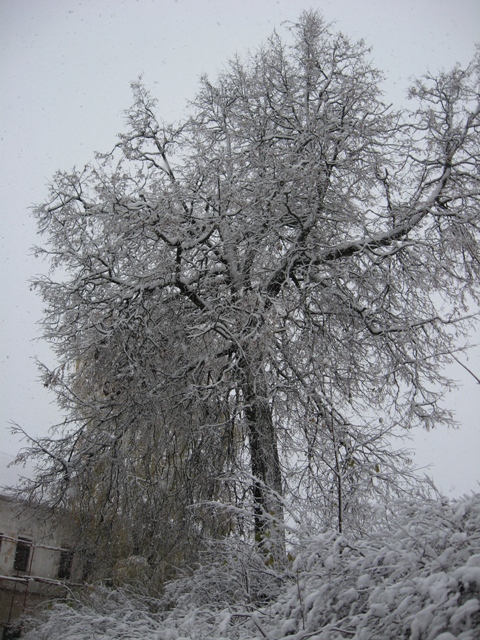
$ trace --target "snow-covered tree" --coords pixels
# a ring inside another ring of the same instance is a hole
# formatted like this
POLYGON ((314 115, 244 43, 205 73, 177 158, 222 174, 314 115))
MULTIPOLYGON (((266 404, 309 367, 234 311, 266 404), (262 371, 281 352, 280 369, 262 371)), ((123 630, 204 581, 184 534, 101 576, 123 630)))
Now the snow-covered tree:
POLYGON ((127 127, 114 149, 83 169, 55 175, 48 202, 36 208, 40 232, 48 238, 42 252, 58 272, 36 282, 46 304, 45 335, 55 346, 61 366, 45 375, 67 412, 68 427, 57 440, 39 442, 52 464, 37 479, 54 497, 103 495, 103 503, 132 518, 125 502, 115 505, 114 493, 128 497, 138 490, 137 504, 149 506, 176 496, 192 514, 194 531, 216 516, 195 511, 195 505, 219 504, 236 506, 226 526, 244 526, 243 514, 251 510, 257 542, 278 563, 284 555, 282 524, 286 496, 333 506, 340 524, 359 499, 397 485, 396 453, 385 444, 393 429, 449 421, 449 415, 438 404, 443 392, 440 370, 469 328, 469 306, 478 301, 480 185, 478 57, 468 66, 418 80, 410 91, 414 110, 396 111, 382 101, 380 73, 371 67, 365 45, 333 32, 316 13, 304 13, 292 27, 286 44, 276 34, 253 56, 233 60, 215 82, 204 77, 187 121, 167 126, 157 118, 155 101, 140 82, 133 84, 134 104, 127 114, 127 127), (98 492, 82 489, 93 467, 107 483, 98 492))

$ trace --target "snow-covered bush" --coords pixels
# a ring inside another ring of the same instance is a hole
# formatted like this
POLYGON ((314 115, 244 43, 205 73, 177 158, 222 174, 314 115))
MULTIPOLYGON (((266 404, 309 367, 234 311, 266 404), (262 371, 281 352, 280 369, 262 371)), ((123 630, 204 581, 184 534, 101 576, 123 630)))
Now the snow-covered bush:
POLYGON ((472 640, 480 636, 480 495, 472 497, 450 503, 433 501, 423 504, 397 503, 394 507, 394 515, 386 516, 385 525, 361 540, 350 540, 344 536, 324 534, 310 541, 301 552, 294 563, 297 581, 276 603, 274 612, 269 614, 269 628, 278 629, 281 637, 290 633, 294 639, 305 637, 326 640, 349 637, 359 640, 390 639, 429 640, 434 638, 472 640))
POLYGON ((29 619, 25 623, 29 630, 24 637, 33 640, 71 640, 127 639, 158 640, 169 637, 157 634, 160 624, 160 616, 156 614, 146 598, 140 598, 121 590, 108 590, 104 588, 98 588, 67 602, 54 604, 43 613, 39 620, 29 619))
POLYGON ((75 606, 57 605, 25 636, 29 640, 101 640, 127 638, 131 640, 232 639, 339 640, 345 638, 360 640, 478 640, 480 636, 480 494, 453 501, 398 502, 378 517, 369 536, 357 539, 329 532, 304 539, 284 575, 275 575, 267 566, 263 569, 258 557, 248 548, 237 545, 223 545, 215 559, 210 552, 194 575, 171 583, 167 589, 164 601, 150 601, 129 596, 124 592, 95 591, 82 603, 75 606))
POLYGON ((171 602, 181 607, 184 602, 187 609, 205 607, 219 611, 227 607, 260 605, 265 602, 274 600, 279 596, 287 578, 275 571, 265 563, 265 556, 254 547, 234 538, 221 541, 213 541, 208 549, 202 554, 200 568, 192 574, 171 582, 165 590, 165 601, 168 607, 171 602))

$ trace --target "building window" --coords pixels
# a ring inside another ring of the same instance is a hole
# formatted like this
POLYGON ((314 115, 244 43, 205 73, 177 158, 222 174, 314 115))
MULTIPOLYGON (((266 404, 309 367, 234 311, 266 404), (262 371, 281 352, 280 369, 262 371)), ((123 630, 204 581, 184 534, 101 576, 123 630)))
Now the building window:
POLYGON ((68 549, 63 549, 60 554, 60 557, 58 571, 58 578, 68 580, 70 579, 73 560, 73 551, 68 549))
POLYGON ((30 552, 31 546, 31 540, 25 538, 19 537, 17 542, 15 555, 14 562, 14 570, 21 572, 27 572, 29 567, 30 552))

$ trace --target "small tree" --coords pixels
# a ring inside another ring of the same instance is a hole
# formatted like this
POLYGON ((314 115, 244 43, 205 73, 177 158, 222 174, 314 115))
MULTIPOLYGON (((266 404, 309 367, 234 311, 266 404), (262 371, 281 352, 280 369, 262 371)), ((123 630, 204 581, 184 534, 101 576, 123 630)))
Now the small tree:
POLYGON ((342 519, 355 485, 361 486, 363 498, 383 486, 392 486, 395 453, 385 449, 382 438, 394 427, 432 426, 451 417, 437 404, 443 392, 439 370, 468 328, 469 304, 478 300, 479 149, 478 56, 470 66, 418 80, 409 93, 417 107, 397 113, 382 101, 379 72, 371 67, 364 44, 334 33, 317 14, 306 12, 292 28, 290 45, 274 34, 265 47, 244 61, 235 58, 215 83, 203 78, 188 121, 171 127, 156 120, 155 102, 140 83, 133 84, 134 104, 127 114, 127 128, 113 151, 83 169, 55 175, 48 202, 36 208, 40 232, 47 236, 47 247, 38 251, 49 257, 60 278, 39 278, 36 283, 46 304, 45 337, 55 345, 64 374, 46 372, 75 428, 55 442, 42 443, 53 463, 56 496, 74 485, 83 497, 82 479, 94 463, 106 459, 105 469, 126 469, 110 481, 119 494, 128 486, 148 487, 153 503, 169 494, 187 507, 207 501, 252 508, 256 540, 275 561, 282 562, 284 495, 307 499, 313 487, 325 496, 325 468, 339 496, 332 503, 342 519), (350 469, 359 476, 345 492, 350 469))

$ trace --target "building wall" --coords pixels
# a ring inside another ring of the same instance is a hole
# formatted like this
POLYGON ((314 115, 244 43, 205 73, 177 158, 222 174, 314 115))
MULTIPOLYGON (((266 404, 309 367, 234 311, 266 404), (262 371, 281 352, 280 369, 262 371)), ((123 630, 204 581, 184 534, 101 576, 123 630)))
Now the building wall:
POLYGON ((72 554, 69 550, 69 542, 71 538, 67 522, 59 516, 53 517, 49 511, 41 507, 34 509, 14 501, 8 496, 0 495, 0 638, 10 637, 9 630, 14 622, 25 612, 33 612, 36 606, 40 606, 45 599, 65 595, 64 583, 66 579, 75 577, 75 558, 71 564, 71 575, 66 575, 65 559, 69 556, 72 560, 72 554))
MULTIPOLYGON (((47 510, 40 508, 35 509, 20 505, 7 496, 0 495, 0 586, 8 589, 8 583, 14 584, 15 580, 5 580, 4 577, 19 578, 33 577, 57 581, 62 578, 62 572, 58 573, 62 557, 64 562, 68 552, 70 536, 66 522, 57 517, 52 517, 47 510)), ((29 592, 42 592, 42 581, 29 580, 29 592)))

